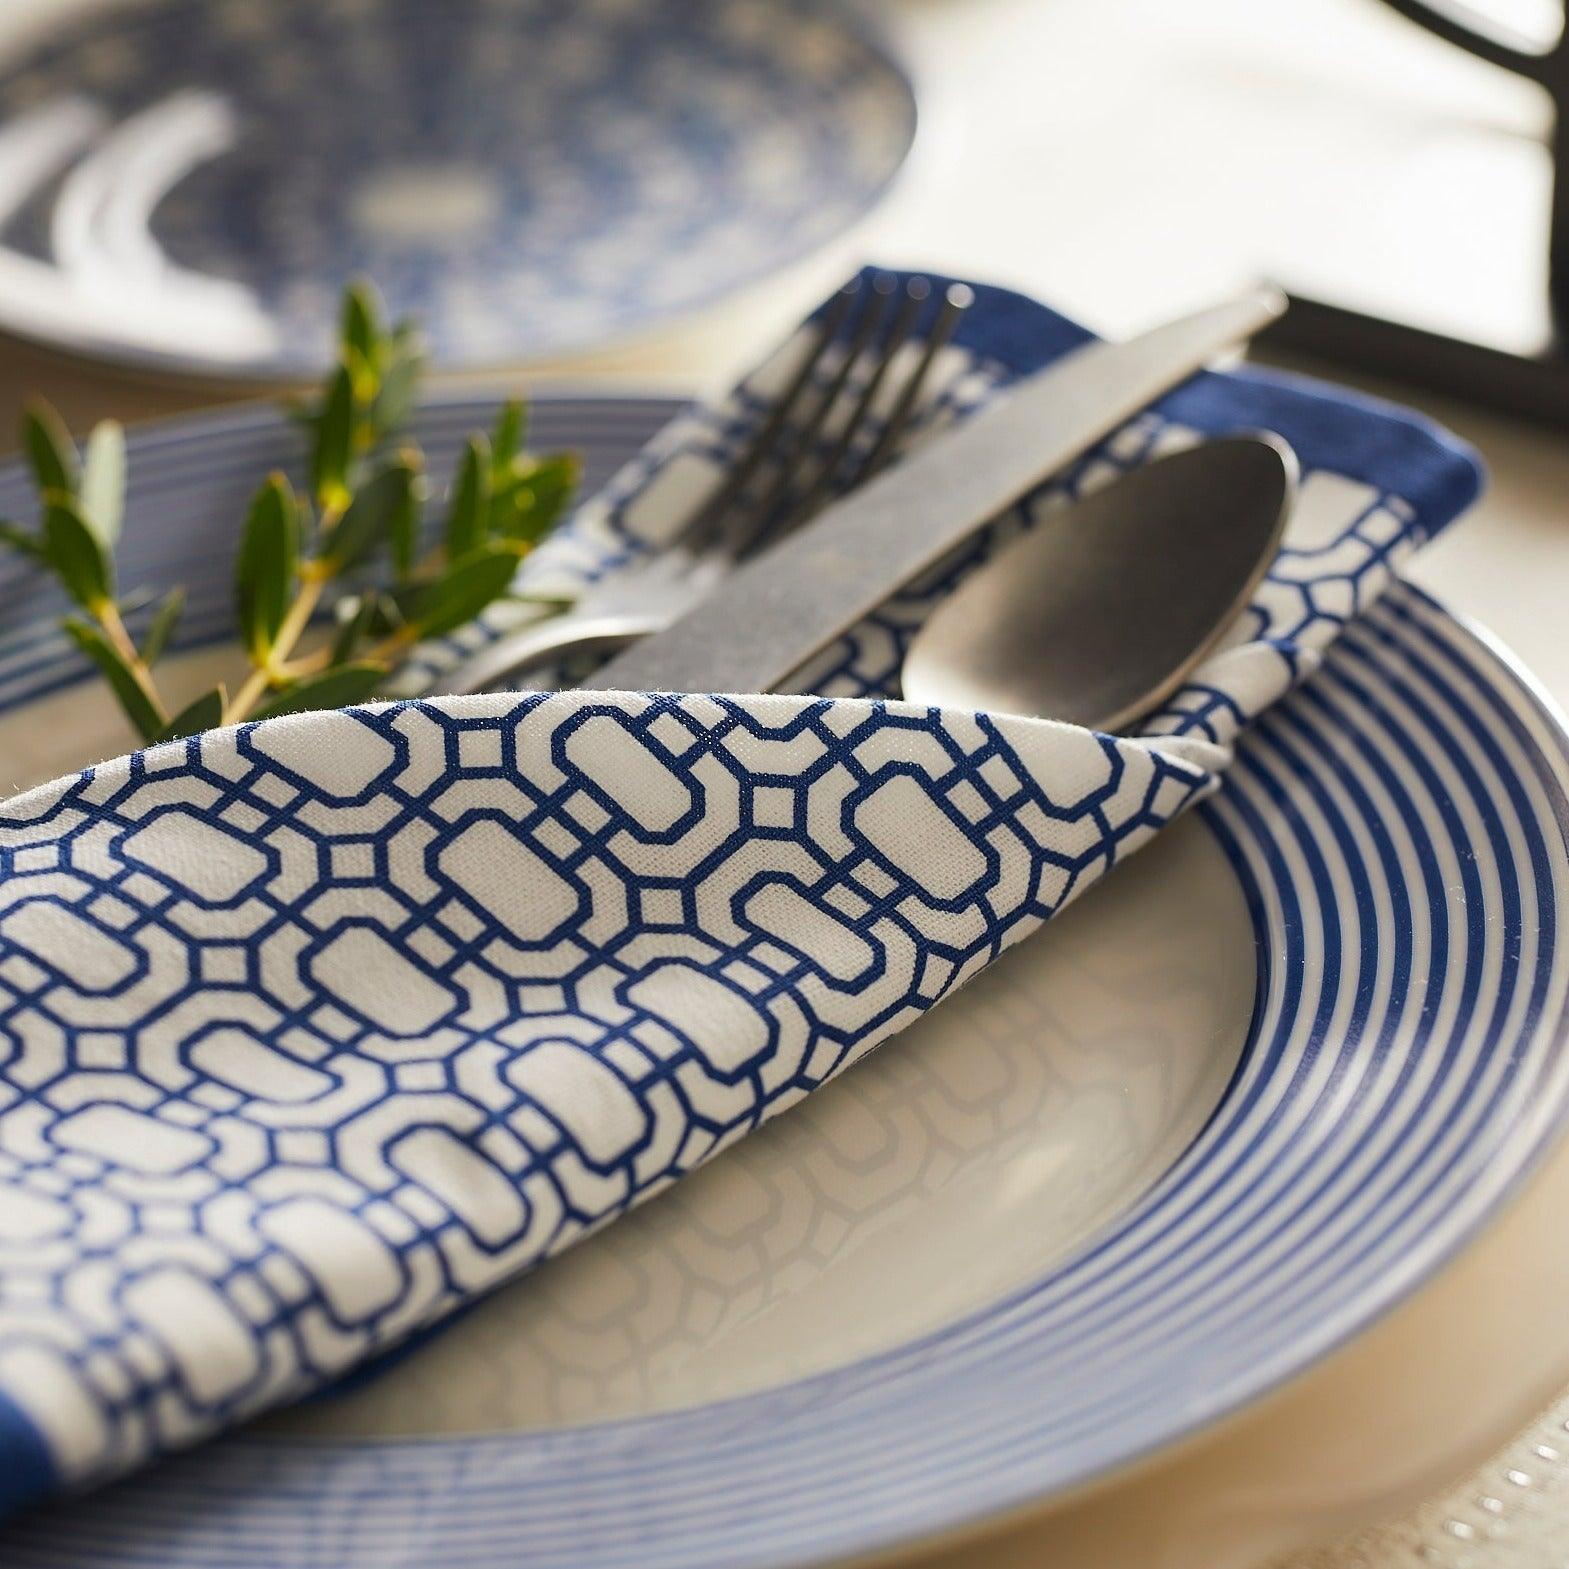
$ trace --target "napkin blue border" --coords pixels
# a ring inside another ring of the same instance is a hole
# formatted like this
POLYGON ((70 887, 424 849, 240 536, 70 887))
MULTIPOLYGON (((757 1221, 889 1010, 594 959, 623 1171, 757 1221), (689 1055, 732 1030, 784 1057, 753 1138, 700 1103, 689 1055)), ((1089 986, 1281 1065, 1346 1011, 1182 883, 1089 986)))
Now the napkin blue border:
POLYGON ((4 1456, 4 1464, 0 1466, 0 1518, 7 1517, 19 1509, 59 1490, 64 1481, 51 1457, 43 1436, 35 1424, 9 1396, 0 1390, 0 1456, 4 1456))

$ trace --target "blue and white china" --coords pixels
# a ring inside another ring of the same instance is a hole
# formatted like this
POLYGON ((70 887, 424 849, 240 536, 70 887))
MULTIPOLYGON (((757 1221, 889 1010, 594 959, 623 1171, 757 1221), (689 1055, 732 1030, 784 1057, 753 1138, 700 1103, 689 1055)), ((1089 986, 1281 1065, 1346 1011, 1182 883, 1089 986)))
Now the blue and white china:
POLYGON ((827 0, 140 0, 106 9, 95 3, 10 50, 0 70, 0 328, 58 346, 154 368, 271 380, 315 371, 328 352, 342 284, 356 274, 374 279, 396 315, 417 314, 443 367, 513 363, 594 348, 695 310, 820 248, 860 218, 888 187, 912 144, 916 111, 908 78, 854 14, 827 0))
MULTIPOLYGON (((1323 1359, 1430 1279, 1517 1191, 1569 1109, 1569 960, 1559 934, 1569 875, 1569 742, 1507 662, 1420 593, 1394 582, 1319 655, 1299 641, 1279 657, 1321 665, 1311 682, 1255 720, 1216 793, 1109 882, 883 1051, 647 1206, 474 1309, 447 1332, 307 1404, 71 1504, 35 1510, 0 1527, 7 1564, 292 1569, 363 1566, 814 1564, 881 1549, 1082 1486, 1242 1408, 1323 1359)), ((275 414, 247 411, 135 433, 126 578, 166 576, 175 557, 196 590, 181 653, 194 681, 223 618, 232 518, 256 474, 288 452, 292 437, 275 414)), ((1311 539, 1298 541, 1300 616, 1342 619, 1414 510, 1336 465, 1335 412, 1288 383, 1215 381, 1194 389, 1120 447, 1126 461, 1191 429, 1224 428, 1261 400, 1307 454, 1311 539)), ((59 772, 93 749, 108 714, 46 629, 0 643, 0 740, 16 787, 59 772)), ((536 404, 536 439, 583 449, 594 484, 676 412, 669 402, 561 397, 536 404)), ((421 434, 439 469, 488 407, 450 400, 427 412, 421 434)), ((1167 728, 1225 733, 1227 690, 1189 691, 1167 728)), ((28 590, 11 578, 0 606, 9 623, 28 590)), ((875 636, 839 676, 878 664, 875 636)))

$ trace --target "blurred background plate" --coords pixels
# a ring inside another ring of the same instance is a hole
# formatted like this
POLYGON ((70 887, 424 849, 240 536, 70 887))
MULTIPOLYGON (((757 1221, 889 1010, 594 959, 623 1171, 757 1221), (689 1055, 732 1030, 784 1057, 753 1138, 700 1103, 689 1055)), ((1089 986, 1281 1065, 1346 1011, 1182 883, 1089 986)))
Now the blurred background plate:
MULTIPOLYGON (((1569 1101, 1569 957, 1560 935, 1569 882, 1569 755, 1563 730, 1506 662, 1417 591, 1398 587, 1335 647, 1315 682, 1263 717, 1214 799, 889 1047, 663 1196, 492 1298, 427 1343, 337 1391, 94 1494, 9 1523, 0 1552, 7 1568, 166 1569, 513 1569, 818 1564, 958 1530, 1035 1501, 1055 1502, 1261 1403, 1414 1298, 1499 1215, 1559 1133, 1569 1101)), ((126 537, 131 578, 186 577, 192 603, 177 653, 188 685, 219 666, 233 517, 258 471, 290 462, 299 439, 275 410, 251 409, 133 432, 126 537)), ((53 607, 14 564, 0 579, 0 759, 13 786, 122 745, 110 705, 51 628, 53 607)), ((583 451, 591 489, 671 416, 671 400, 541 395, 532 406, 537 440, 583 451)), ((424 411, 416 431, 439 476, 492 404, 449 396, 424 411)), ((1457 1400, 1489 1411, 1539 1361, 1528 1343, 1457 1400)), ((1369 1495, 1411 1472, 1408 1449, 1364 1468, 1369 1495)), ((0 512, 22 505, 27 483, 15 464, 0 471, 0 512)), ((1308 1469, 1295 1450, 1273 1484, 1302 1490, 1308 1469)), ((1463 1423, 1427 1425, 1433 1443, 1473 1442, 1463 1423)))
POLYGON ((890 185, 915 137, 915 102, 908 78, 857 16, 831 0, 189 0, 110 0, 43 7, 25 0, 0 21, 0 330, 140 369, 261 381, 298 380, 326 363, 341 284, 354 274, 374 279, 396 315, 418 315, 441 369, 511 364, 588 352, 695 311, 818 250, 863 217, 890 185))

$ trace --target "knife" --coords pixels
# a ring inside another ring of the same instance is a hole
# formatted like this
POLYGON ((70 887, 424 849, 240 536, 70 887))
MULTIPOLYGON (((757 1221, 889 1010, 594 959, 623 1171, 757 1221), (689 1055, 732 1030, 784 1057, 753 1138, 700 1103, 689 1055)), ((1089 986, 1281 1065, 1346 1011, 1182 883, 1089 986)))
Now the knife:
POLYGON ((889 469, 732 573, 718 589, 683 617, 616 656, 582 685, 585 689, 732 693, 769 691, 1012 504, 1193 374, 1220 352, 1248 339, 1284 312, 1281 294, 1262 287, 1163 325, 1130 340, 1084 344, 1023 381, 953 432, 889 469))

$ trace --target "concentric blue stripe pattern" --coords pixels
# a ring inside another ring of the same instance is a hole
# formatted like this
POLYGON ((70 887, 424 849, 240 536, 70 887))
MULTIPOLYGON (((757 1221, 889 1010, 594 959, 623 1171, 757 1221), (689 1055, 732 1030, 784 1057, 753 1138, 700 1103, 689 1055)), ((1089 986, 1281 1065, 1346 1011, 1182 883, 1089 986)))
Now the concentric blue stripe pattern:
MULTIPOLYGON (((338 1376, 642 1200, 831 1077, 996 957, 1220 781, 1239 731, 1307 675, 1389 585, 1399 562, 1474 495, 1477 471, 1467 453, 1421 421, 1276 378, 1200 377, 833 647, 800 684, 816 696, 670 698, 573 692, 424 700, 248 726, 109 763, 10 802, 0 814, 1 1183, 0 1388, 44 1436, 60 1479, 101 1478, 338 1376), (1036 720, 942 712, 885 701, 913 627, 1000 538, 1152 454, 1266 419, 1304 454, 1306 483, 1284 552, 1238 630, 1141 737, 1118 740, 1036 720)), ((1243 1200, 1188 1188, 1154 1233, 1117 1232, 1042 1294, 1065 1337, 1051 1413, 1082 1467, 1125 1458, 1144 1391, 1102 1365, 1108 1323, 1147 1364, 1226 1278, 1239 1302, 1278 1251, 1315 1238, 1312 1184, 1285 1191, 1256 1181, 1243 1200), (1272 1227, 1240 1276, 1230 1230, 1258 1213, 1272 1227), (1183 1245, 1175 1274, 1159 1258, 1164 1242, 1183 1245)), ((690 411, 659 431, 526 567, 536 585, 599 579, 654 548, 723 471, 805 342, 802 333, 719 406, 690 411)), ((191 640, 211 635, 223 597, 222 540, 264 453, 288 451, 281 420, 250 414, 138 438, 129 538, 147 516, 145 571, 192 583, 191 640)), ((986 288, 941 361, 915 439, 967 415, 1019 374, 1085 340, 1080 330, 1019 297, 986 288)), ((1303 947, 1283 1065, 1295 1095, 1317 1094, 1326 1041, 1362 1038, 1372 992, 1336 990, 1375 941, 1364 923, 1303 947)), ((1352 837, 1325 799, 1321 829, 1284 863, 1297 896, 1341 911, 1352 837)), ((919 1362, 921 1347, 771 1396, 803 1414, 864 1399, 919 1362)), ((36 624, 0 644, 11 703, 44 692, 71 668, 36 624)), ((1535 1019, 1495 1001, 1484 970, 1454 1000, 1458 1033, 1512 1039, 1535 1019)), ((593 447, 654 410, 545 401, 539 414, 593 447)), ((1301 1099, 1282 1098, 1248 1137, 1278 1168, 1312 1145, 1301 1099)), ((943 1339, 943 1389, 989 1345, 972 1324, 943 1339)), ((422 433, 441 465, 474 404, 433 411, 422 433)), ((1456 974, 1494 931, 1474 918, 1444 927, 1456 974)), ((483 1443, 437 1449, 477 1478, 502 1451, 483 1443)), ((1335 1072, 1329 1105, 1357 1126, 1355 1079, 1335 1072)), ((560 1501, 600 1483, 581 1470, 558 1476, 560 1501)), ((246 1465, 292 1491, 273 1449, 246 1465)), ((675 1417, 658 1429, 678 1453, 698 1432, 675 1417)), ((426 649, 414 674, 432 679, 456 648, 426 649)), ((1276 1313, 1287 1299, 1260 1275, 1259 1313, 1276 1313)), ((463 635, 464 646, 502 630, 512 609, 463 635)), ((1400 1169, 1393 1156, 1369 1167, 1369 1193, 1400 1169)), ((952 1416, 962 1432, 975 1385, 965 1378, 952 1416)), ((538 1441, 567 1457, 584 1438, 560 1433, 538 1441)), ((1423 1043, 1445 1022, 1447 1002, 1424 1016, 1423 1043)), ((707 1414, 719 1434, 746 1401, 707 1414)), ((939 1435, 902 1436, 910 1458, 939 1435)), ((559 1505, 535 1498, 542 1531, 559 1505)))
POLYGON ((426 1442, 301 1444, 231 1437, 75 1505, 13 1523, 6 1558, 20 1568, 165 1564, 213 1569, 356 1569, 359 1565, 578 1566, 799 1564, 886 1546, 1075 1484, 1198 1427, 1309 1365, 1412 1289, 1472 1234, 1517 1183, 1561 1123, 1566 1093, 1566 968, 1557 934, 1569 881, 1569 753, 1560 727, 1493 652, 1416 591, 1398 587, 1334 648, 1317 680, 1258 722, 1203 816, 1238 870, 1256 923, 1261 966, 1258 1014, 1240 1072, 1205 1134, 1136 1210, 1044 1281, 940 1334, 852 1368, 713 1407, 589 1429, 426 1442))

